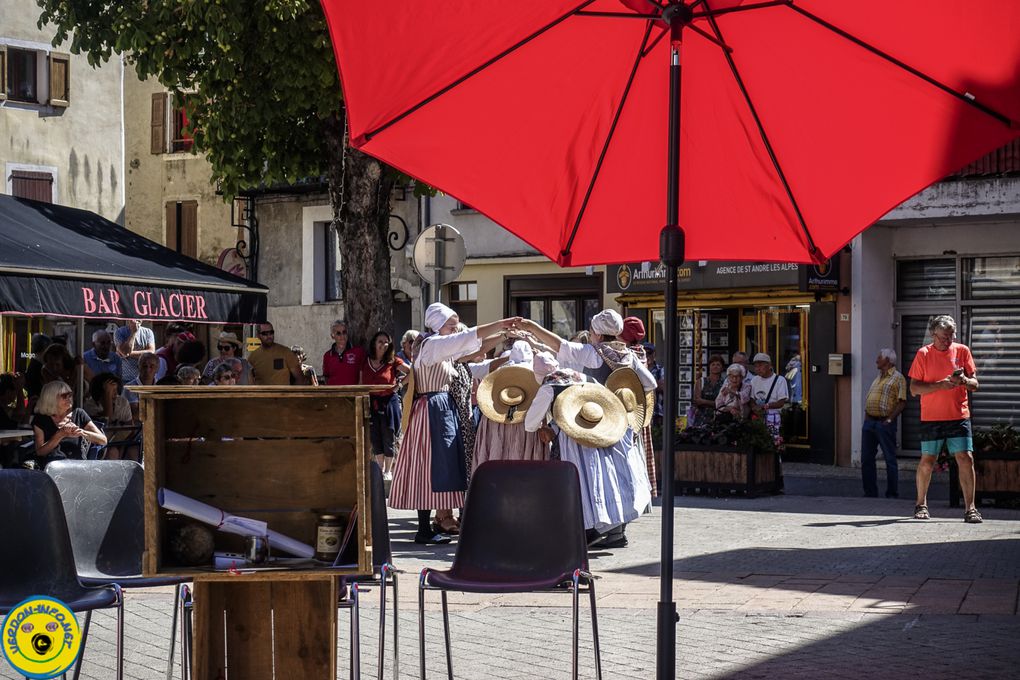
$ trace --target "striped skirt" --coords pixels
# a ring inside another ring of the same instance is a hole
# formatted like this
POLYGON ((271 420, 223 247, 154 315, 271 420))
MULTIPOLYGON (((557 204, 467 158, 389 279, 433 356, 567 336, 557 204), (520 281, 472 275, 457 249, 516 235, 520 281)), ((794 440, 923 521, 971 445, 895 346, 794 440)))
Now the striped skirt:
POLYGON ((389 499, 390 507, 397 509, 450 509, 462 507, 464 503, 464 491, 433 492, 432 488, 432 446, 428 414, 428 399, 420 398, 415 400, 411 409, 409 424, 400 444, 389 499))
POLYGON ((646 470, 650 485, 651 495, 653 498, 658 496, 654 450, 654 444, 651 426, 642 428, 640 435, 646 466, 646 470))
POLYGON ((472 472, 482 463, 492 460, 516 460, 539 461, 550 460, 550 446, 542 443, 537 432, 526 432, 523 423, 509 425, 493 421, 483 416, 476 432, 472 472))

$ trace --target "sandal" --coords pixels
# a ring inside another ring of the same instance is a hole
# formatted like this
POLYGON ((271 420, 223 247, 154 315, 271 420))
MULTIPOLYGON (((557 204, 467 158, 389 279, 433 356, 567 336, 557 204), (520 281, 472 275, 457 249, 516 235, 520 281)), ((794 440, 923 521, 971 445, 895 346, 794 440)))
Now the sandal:
POLYGON ((437 518, 433 525, 436 532, 448 535, 459 535, 460 531, 459 523, 457 521, 452 515, 441 518, 437 518))
POLYGON ((976 508, 965 511, 964 519, 965 523, 973 523, 975 524, 983 522, 983 518, 976 508))
POLYGON ((926 505, 916 505, 914 513, 912 518, 919 520, 927 520, 931 518, 928 509, 926 505))

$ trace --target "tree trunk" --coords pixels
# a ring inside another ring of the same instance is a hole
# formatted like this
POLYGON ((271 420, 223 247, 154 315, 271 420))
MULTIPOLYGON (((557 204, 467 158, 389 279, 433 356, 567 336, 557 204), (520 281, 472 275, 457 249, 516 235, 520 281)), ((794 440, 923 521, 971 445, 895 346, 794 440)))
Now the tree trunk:
POLYGON ((391 194, 396 176, 391 169, 373 158, 345 146, 342 121, 335 120, 328 133, 330 199, 333 210, 333 227, 338 241, 341 261, 341 292, 351 343, 363 344, 379 330, 394 334, 390 270, 390 252, 387 242, 391 194))

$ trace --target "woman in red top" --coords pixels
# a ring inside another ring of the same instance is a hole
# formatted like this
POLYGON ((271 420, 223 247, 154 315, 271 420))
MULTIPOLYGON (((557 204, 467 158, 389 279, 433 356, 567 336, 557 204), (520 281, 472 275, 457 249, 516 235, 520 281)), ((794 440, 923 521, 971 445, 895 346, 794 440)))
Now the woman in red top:
POLYGON ((360 383, 364 385, 386 385, 387 389, 371 392, 370 437, 373 453, 383 471, 384 479, 391 479, 395 449, 394 442, 396 433, 400 431, 402 412, 402 405, 398 393, 399 384, 410 370, 404 362, 395 356, 395 348, 388 333, 380 331, 374 335, 366 348, 367 359, 362 368, 360 383))

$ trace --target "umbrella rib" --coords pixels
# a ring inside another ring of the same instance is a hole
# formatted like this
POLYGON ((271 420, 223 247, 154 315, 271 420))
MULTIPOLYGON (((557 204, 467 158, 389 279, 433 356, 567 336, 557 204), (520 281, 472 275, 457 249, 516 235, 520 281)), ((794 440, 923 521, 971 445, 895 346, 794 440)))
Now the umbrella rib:
POLYGON ((565 247, 561 252, 561 257, 567 257, 570 252, 602 166, 626 102, 638 68, 645 54, 645 48, 652 30, 652 25, 650 21, 646 27, 644 36, 638 50, 619 103, 584 197, 565 247))
POLYGON ((977 109, 1001 122, 1011 128, 1019 128, 1020 124, 1016 121, 988 106, 977 101, 974 95, 969 92, 960 92, 855 36, 812 13, 794 4, 791 0, 787 0, 785 4, 801 15, 879 57, 923 80, 931 85, 968 105, 977 109))
POLYGON ((365 142, 459 85, 541 35, 594 2, 596 0, 585 0, 576 6, 493 57, 409 108, 363 135, 365 142))
MULTIPOLYGON (((730 51, 721 50, 753 118, 763 143, 780 181, 795 213, 800 226, 803 231, 808 243, 810 255, 820 262, 821 255, 820 251, 815 243, 794 195, 761 120, 752 101, 730 51)), ((725 40, 714 16, 710 14, 706 18, 719 41, 725 44, 725 40)), ((707 0, 704 4, 707 10, 711 12, 707 0)))
POLYGON ((668 27, 663 29, 641 54, 641 58, 643 58, 650 54, 659 43, 664 36, 670 32, 670 30, 668 27))

